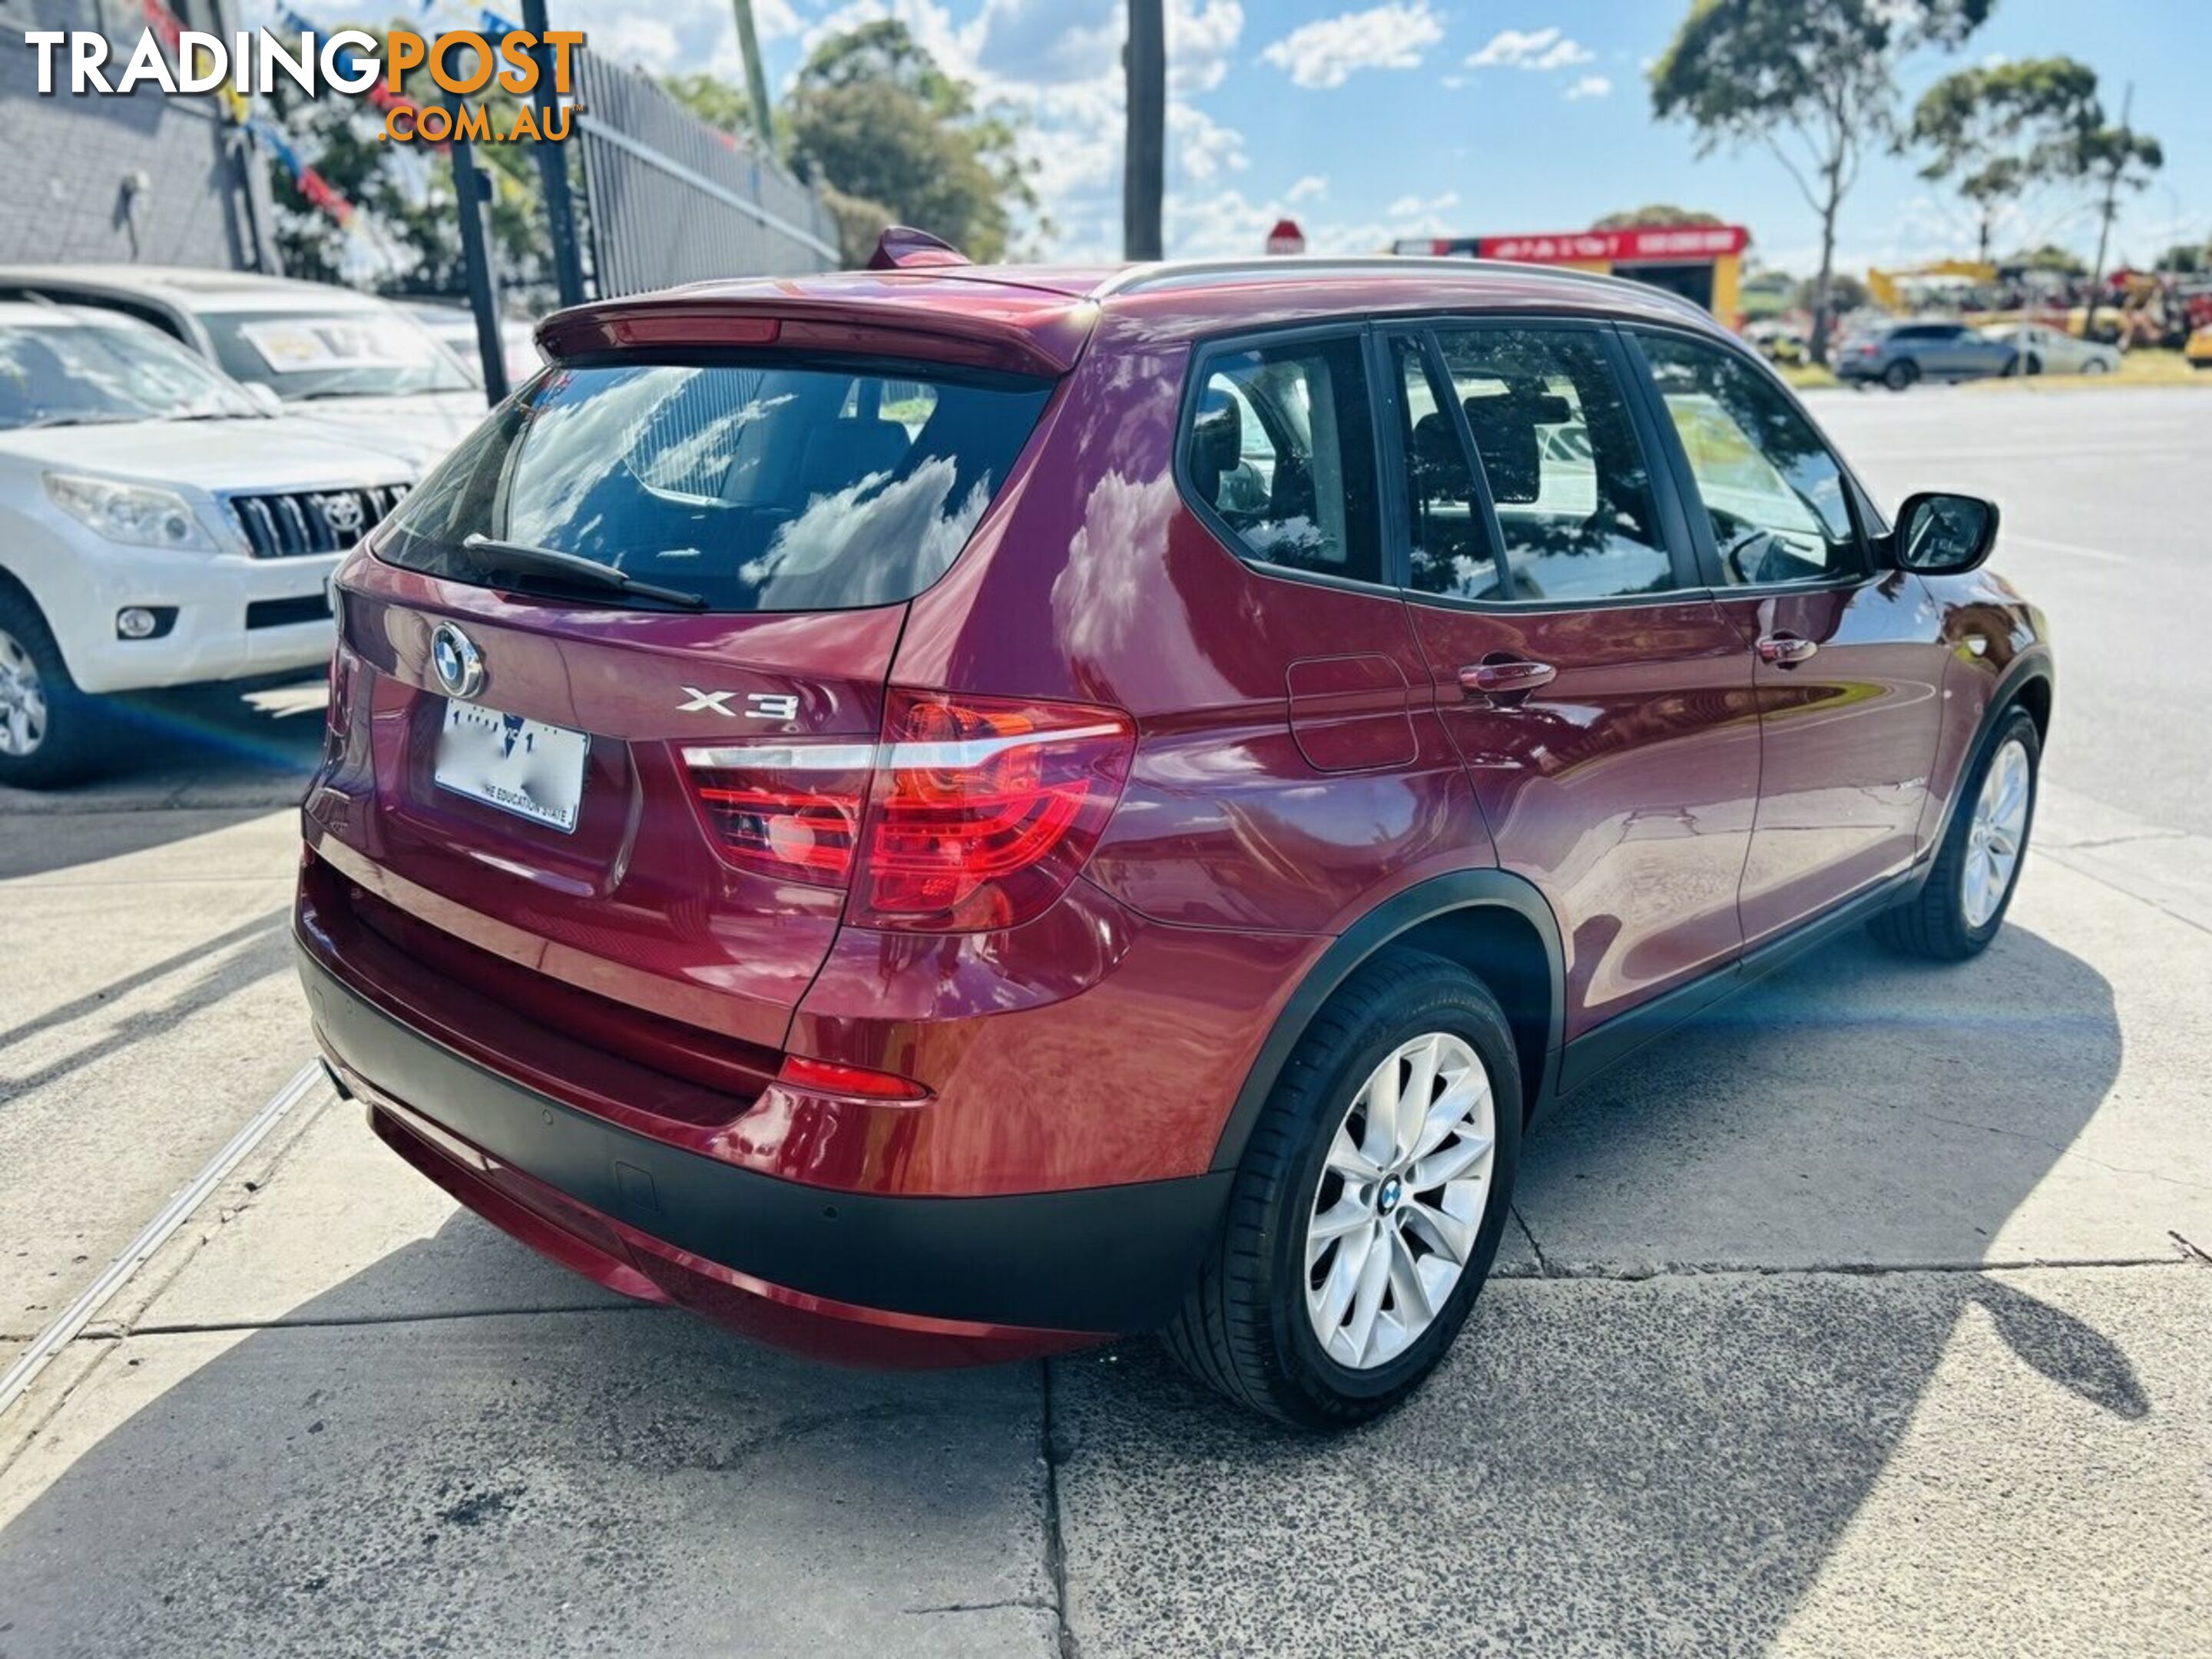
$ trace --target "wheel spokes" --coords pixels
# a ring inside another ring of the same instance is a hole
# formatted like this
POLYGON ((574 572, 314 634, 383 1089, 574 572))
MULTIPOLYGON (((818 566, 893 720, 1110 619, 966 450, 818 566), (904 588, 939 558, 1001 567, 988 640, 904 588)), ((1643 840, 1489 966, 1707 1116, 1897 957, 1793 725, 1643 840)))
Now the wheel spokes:
POLYGON ((1489 1156, 1494 1144, 1493 1137, 1469 1133, 1415 1164, 1407 1184, 1416 1193, 1425 1193, 1466 1176, 1489 1156))
POLYGON ((1305 1220, 1304 1295, 1312 1330, 1333 1361, 1363 1370, 1389 1363, 1429 1330, 1449 1304, 1473 1255, 1489 1197, 1489 1165, 1495 1151, 1495 1104, 1488 1073, 1470 1044, 1454 1033, 1436 1030, 1403 1042, 1374 1068, 1345 1107, 1330 1136, 1305 1220))
POLYGON ((1401 1229, 1389 1229, 1389 1274, 1400 1322, 1411 1332, 1417 1332, 1434 1318, 1436 1310, 1430 1303, 1428 1289, 1419 1271, 1419 1263, 1401 1229))
POLYGON ((1346 1235, 1340 1243, 1314 1309, 1315 1321, 1325 1339, 1332 1337, 1342 1328, 1362 1279, 1366 1261, 1374 1252, 1375 1230, 1371 1224, 1364 1230, 1346 1235))
POLYGON ((1487 1108, 1490 1091, 1487 1079, 1479 1067, 1471 1067, 1449 1082, 1430 1109, 1411 1155, 1417 1161, 1425 1158, 1480 1110, 1487 1108))
POLYGON ((1432 1106, 1440 1059, 1441 1036, 1432 1036, 1407 1055, 1409 1069, 1399 1091, 1393 1144, 1395 1161, 1405 1161, 1415 1155, 1432 1106))
POLYGON ((1364 1363, 1369 1356, 1385 1293, 1390 1284, 1389 1249, 1377 1239, 1364 1254, 1345 1335, 1354 1354, 1354 1363, 1364 1363))
POLYGON ((1456 1265, 1463 1266, 1472 1255, 1477 1230, 1475 1225, 1448 1212, 1416 1200, 1411 1206, 1404 1225, 1416 1230, 1438 1252, 1456 1265))

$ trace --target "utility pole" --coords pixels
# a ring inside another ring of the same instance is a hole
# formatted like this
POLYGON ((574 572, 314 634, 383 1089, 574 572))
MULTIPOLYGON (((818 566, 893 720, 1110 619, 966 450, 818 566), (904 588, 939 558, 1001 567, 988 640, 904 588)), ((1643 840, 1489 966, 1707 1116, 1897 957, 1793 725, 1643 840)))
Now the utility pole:
MULTIPOLYGON (((554 263, 557 299, 563 308, 578 305, 585 300, 580 256, 562 146, 542 137, 535 146, 554 263)), ((523 23, 542 42, 532 53, 540 69, 534 99, 541 131, 557 106, 552 49, 542 44, 549 26, 545 0, 522 0, 523 23)))
POLYGON ((495 405, 505 400, 509 388, 501 336, 496 290, 483 215, 489 191, 472 153, 472 143, 461 136, 459 118, 467 106, 459 94, 447 92, 443 101, 454 118, 454 129, 449 145, 458 211, 465 277, 476 325, 479 355, 488 404, 495 405))
POLYGON ((732 0, 737 33, 746 76, 748 96, 752 121, 759 139, 763 156, 772 158, 775 153, 769 92, 753 16, 751 0, 732 0))
POLYGON ((1162 222, 1166 110, 1166 58, 1163 0, 1128 0, 1127 33, 1124 50, 1127 110, 1124 195, 1124 254, 1132 261, 1155 260, 1163 256, 1162 222))
POLYGON ((2081 332, 2085 340, 2093 340, 2109 240, 2117 210, 2117 198, 2120 178, 2130 158, 2132 145, 2130 122, 2133 88, 2131 81, 2124 89, 2118 140, 2111 159, 2100 212, 2100 236, 2081 332))

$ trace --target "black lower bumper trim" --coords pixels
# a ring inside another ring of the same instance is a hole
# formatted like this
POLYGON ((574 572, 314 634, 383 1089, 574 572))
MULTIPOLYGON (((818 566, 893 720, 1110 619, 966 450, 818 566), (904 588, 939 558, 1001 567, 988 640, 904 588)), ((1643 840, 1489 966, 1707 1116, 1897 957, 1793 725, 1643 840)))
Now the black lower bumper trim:
POLYGON ((603 1121, 466 1060, 368 1004, 302 949, 299 966, 320 1039, 341 1064, 378 1090, 503 1162, 589 1206, 702 1258, 786 1288, 870 1308, 945 1319, 1080 1331, 1127 1332, 1155 1328, 1170 1317, 1212 1238, 1231 1174, 1039 1194, 968 1198, 878 1196, 811 1187, 726 1164, 603 1121))

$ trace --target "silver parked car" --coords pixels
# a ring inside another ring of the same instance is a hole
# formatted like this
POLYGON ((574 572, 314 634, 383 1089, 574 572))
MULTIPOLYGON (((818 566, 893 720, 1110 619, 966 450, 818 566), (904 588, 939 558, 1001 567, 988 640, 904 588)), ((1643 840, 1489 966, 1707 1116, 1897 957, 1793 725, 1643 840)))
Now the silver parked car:
POLYGON ((1957 321, 1917 320, 1893 323, 1847 339, 1838 352, 1834 372, 1846 383, 1863 384, 1877 381, 1894 391, 1903 391, 1923 380, 1978 379, 2018 372, 2019 348, 1989 337, 1957 321))
POLYGON ((2023 323, 1990 325, 1981 330, 1985 337, 2013 349, 2019 355, 2018 372, 2027 374, 2101 374, 2118 372, 2122 362, 2121 350, 2113 345, 2077 338, 2062 331, 2042 324, 2023 323))

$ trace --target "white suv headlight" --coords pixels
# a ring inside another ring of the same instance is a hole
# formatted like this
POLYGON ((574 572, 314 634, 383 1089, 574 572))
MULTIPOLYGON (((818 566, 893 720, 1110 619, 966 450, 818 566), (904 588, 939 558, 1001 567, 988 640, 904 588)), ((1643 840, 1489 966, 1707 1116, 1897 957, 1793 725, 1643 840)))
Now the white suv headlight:
POLYGON ((201 526, 191 507, 179 493, 155 487, 129 484, 77 475, 48 472, 43 476, 46 493, 55 505, 101 536, 124 544, 184 550, 215 551, 215 545, 201 526))

